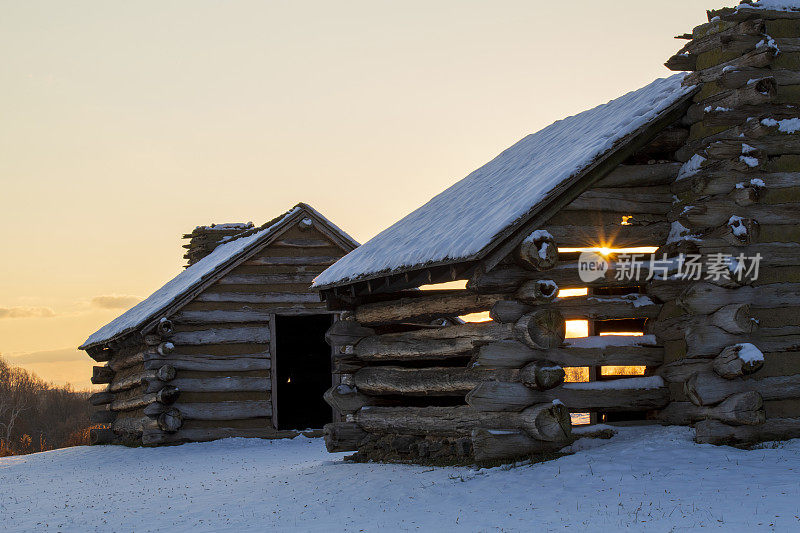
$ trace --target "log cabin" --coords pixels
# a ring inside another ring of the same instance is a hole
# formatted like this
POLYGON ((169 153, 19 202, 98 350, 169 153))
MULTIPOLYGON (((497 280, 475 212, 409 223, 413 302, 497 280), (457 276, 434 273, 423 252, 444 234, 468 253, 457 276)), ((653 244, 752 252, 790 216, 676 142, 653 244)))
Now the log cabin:
POLYGON ((99 408, 92 420, 109 428, 92 430, 92 442, 156 444, 206 440, 234 436, 275 438, 295 435, 307 428, 320 429, 335 416, 322 397, 335 381, 331 373, 331 350, 324 335, 339 313, 327 310, 309 284, 322 270, 358 246, 357 242, 307 204, 302 203, 258 228, 249 223, 200 226, 186 236, 188 267, 156 292, 90 336, 80 348, 102 365, 94 367, 92 383, 106 385, 106 389, 91 396, 90 401, 99 408))
POLYGON ((708 22, 679 37, 686 45, 665 64, 679 73, 527 136, 324 271, 313 283, 331 311, 343 313, 328 333, 341 383, 327 392, 326 400, 345 416, 324 428, 329 451, 355 451, 353 459, 425 462, 441 460, 490 461, 558 450, 573 439, 574 413, 589 413, 587 421, 655 423, 695 426, 697 442, 744 445, 759 441, 800 437, 800 110, 800 1, 752 2, 708 12, 708 22), (575 319, 586 323, 583 335, 565 334, 575 319))

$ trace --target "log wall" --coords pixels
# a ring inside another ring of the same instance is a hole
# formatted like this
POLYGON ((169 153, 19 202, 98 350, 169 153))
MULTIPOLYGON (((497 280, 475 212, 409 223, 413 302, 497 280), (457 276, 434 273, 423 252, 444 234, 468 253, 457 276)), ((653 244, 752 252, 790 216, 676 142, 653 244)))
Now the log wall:
POLYGON ((800 64, 796 50, 800 39, 800 20, 797 14, 747 10, 721 10, 709 14, 717 19, 694 29, 691 38, 671 63, 693 70, 686 82, 703 84, 686 118, 691 132, 681 153, 688 162, 671 188, 677 199, 668 216, 676 235, 684 235, 663 248, 669 254, 688 253, 762 256, 758 276, 739 280, 697 280, 681 284, 665 301, 654 332, 666 348, 666 363, 659 373, 669 385, 671 404, 659 415, 665 423, 695 425, 697 441, 720 444, 747 444, 758 441, 798 437, 800 369, 796 355, 800 325, 795 307, 800 286, 799 207, 800 164, 797 129, 787 128, 779 121, 800 118, 796 105, 800 102, 800 64))
POLYGON ((344 254, 344 250, 315 228, 299 225, 285 231, 277 239, 231 271, 173 314, 165 316, 154 331, 138 333, 99 352, 107 364, 95 368, 93 383, 107 383, 106 390, 92 395, 92 403, 102 408, 95 415, 96 422, 110 424, 112 432, 96 432, 98 443, 112 439, 150 444, 208 440, 229 436, 249 436, 271 438, 297 435, 294 431, 278 431, 276 421, 277 410, 272 393, 273 383, 274 319, 277 314, 329 314, 318 294, 309 290, 312 279, 344 254))

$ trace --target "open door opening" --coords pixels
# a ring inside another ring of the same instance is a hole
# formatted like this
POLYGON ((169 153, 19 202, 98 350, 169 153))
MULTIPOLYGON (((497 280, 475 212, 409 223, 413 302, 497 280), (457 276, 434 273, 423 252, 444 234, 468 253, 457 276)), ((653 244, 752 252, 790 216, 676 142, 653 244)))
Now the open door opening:
POLYGON ((323 395, 332 385, 331 364, 331 349, 325 340, 325 334, 332 324, 332 315, 276 316, 276 318, 275 331, 275 355, 273 359, 274 365, 272 371, 276 373, 276 380, 277 418, 279 429, 317 429, 332 421, 332 409, 323 399, 323 395))

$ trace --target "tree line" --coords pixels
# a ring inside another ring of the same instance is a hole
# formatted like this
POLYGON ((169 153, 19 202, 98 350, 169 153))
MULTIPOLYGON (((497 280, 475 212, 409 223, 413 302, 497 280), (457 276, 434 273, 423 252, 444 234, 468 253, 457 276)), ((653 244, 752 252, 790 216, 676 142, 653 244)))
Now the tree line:
POLYGON ((21 368, 10 365, 0 357, 0 456, 30 453, 70 446, 88 444, 89 429, 92 425, 90 421, 91 407, 88 401, 89 392, 76 391, 69 387, 56 386, 46 382, 34 374, 21 368))

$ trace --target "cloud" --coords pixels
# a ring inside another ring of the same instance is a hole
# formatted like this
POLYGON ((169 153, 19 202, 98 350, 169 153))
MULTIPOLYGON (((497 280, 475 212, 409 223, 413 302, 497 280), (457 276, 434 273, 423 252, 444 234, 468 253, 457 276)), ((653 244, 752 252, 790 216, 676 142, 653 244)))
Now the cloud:
POLYGON ((56 316, 55 312, 50 307, 34 307, 16 306, 14 307, 0 307, 0 319, 13 318, 50 318, 56 316))
POLYGON ((53 350, 14 354, 3 354, 2 356, 9 364, 16 365, 23 365, 47 363, 83 361, 89 360, 87 354, 74 348, 64 348, 53 350))
POLYGON ((141 301, 141 298, 137 296, 127 295, 103 295, 94 297, 91 300, 91 305, 103 309, 128 309, 141 301))

